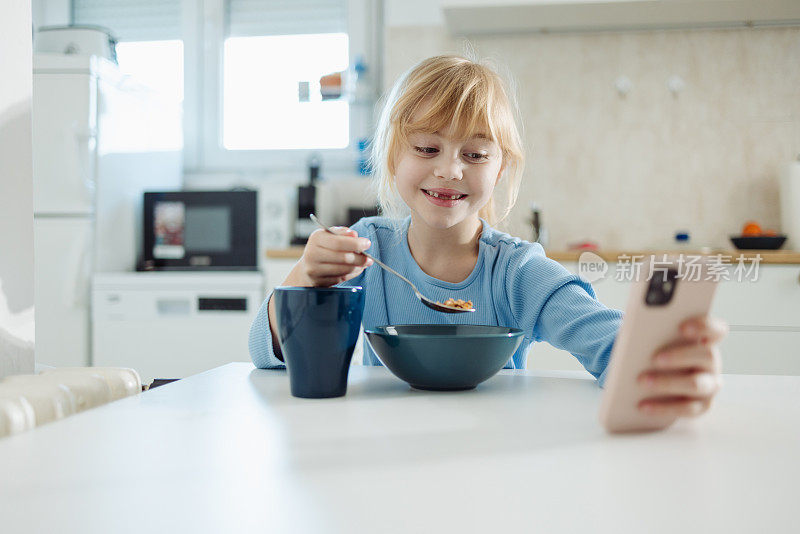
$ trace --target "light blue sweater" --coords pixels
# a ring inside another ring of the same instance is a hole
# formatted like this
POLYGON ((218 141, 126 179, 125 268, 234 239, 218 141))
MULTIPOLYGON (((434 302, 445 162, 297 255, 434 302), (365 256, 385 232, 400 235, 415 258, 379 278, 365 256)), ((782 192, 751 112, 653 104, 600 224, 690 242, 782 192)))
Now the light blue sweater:
MULTIPOLYGON (((341 285, 363 286, 366 296, 362 324, 365 329, 394 324, 462 324, 495 325, 519 328, 524 332, 523 343, 504 367, 519 369, 525 368, 528 349, 533 342, 545 341, 574 355, 586 369, 603 383, 613 343, 621 323, 622 311, 607 308, 598 301, 590 284, 572 274, 557 262, 546 257, 540 244, 527 242, 496 230, 483 221, 483 230, 479 242, 479 258, 471 274, 460 283, 444 282, 428 275, 419 267, 410 252, 407 239, 410 217, 403 221, 399 234, 389 220, 381 217, 370 217, 361 220, 351 227, 360 236, 370 238, 371 248, 367 251, 411 280, 423 294, 442 303, 449 298, 471 300, 477 311, 466 314, 445 314, 431 310, 419 302, 406 283, 375 265, 366 269, 357 277, 341 285)), ((268 295, 250 329, 249 348, 253 363, 259 368, 283 368, 284 364, 274 356, 267 312, 268 295)), ((364 365, 382 365, 364 337, 364 365)))

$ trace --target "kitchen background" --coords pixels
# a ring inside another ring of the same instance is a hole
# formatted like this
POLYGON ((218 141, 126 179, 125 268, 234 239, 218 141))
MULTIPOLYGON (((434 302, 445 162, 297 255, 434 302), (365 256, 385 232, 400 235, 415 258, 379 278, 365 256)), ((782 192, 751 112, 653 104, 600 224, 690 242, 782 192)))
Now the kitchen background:
MULTIPOLYGON (((783 26, 542 33, 529 32, 452 35, 459 29, 447 24, 444 10, 470 2, 387 0, 383 2, 351 2, 350 24, 360 26, 356 55, 369 58, 363 101, 352 107, 369 116, 377 97, 405 70, 424 57, 441 53, 464 53, 473 48, 478 57, 492 61, 515 81, 528 157, 519 199, 506 227, 512 234, 532 238, 530 203, 539 205, 551 248, 563 249, 573 242, 592 240, 605 249, 636 249, 669 245, 677 229, 688 231, 695 246, 729 247, 728 236, 739 232, 745 220, 756 220, 765 228, 780 229, 779 179, 788 162, 800 155, 800 26, 783 26)), ((255 165, 242 154, 215 160, 201 155, 207 145, 195 127, 205 117, 192 112, 191 106, 205 105, 188 85, 198 73, 186 70, 185 133, 185 186, 193 189, 233 184, 254 186, 288 184, 287 196, 294 194, 294 185, 307 181, 303 158, 255 165)), ((366 188, 364 181, 346 181, 359 156, 353 145, 348 159, 322 157, 322 175, 330 189, 320 196, 337 205, 320 208, 344 223, 344 208, 334 197, 349 198, 366 188)), ((34 25, 38 16, 47 24, 64 23, 64 1, 34 1, 34 25)), ((358 137, 368 137, 371 118, 352 117, 358 137)), ((290 229, 263 238, 273 247, 289 239, 290 229)), ((189 38, 183 48, 187 61, 195 55, 189 38)), ((355 204, 369 204, 372 199, 366 192, 355 204)))
MULTIPOLYGON (((577 1, 507 0, 319 0, 307 3, 225 0, 32 0, 33 30, 73 23, 102 24, 118 37, 119 67, 133 79, 156 88, 182 115, 176 124, 158 112, 159 128, 137 123, 157 158, 98 154, 98 172, 107 176, 135 175, 127 192, 101 177, 95 204, 79 213, 94 229, 94 252, 87 272, 60 264, 57 258, 76 255, 53 246, 37 246, 37 361, 49 364, 126 364, 149 353, 145 368, 174 355, 207 352, 210 360, 246 360, 246 329, 267 289, 279 283, 298 255, 288 245, 310 229, 298 220, 298 196, 317 172, 315 212, 332 224, 348 223, 348 208, 368 209, 375 206, 364 161, 379 98, 401 73, 422 58, 441 53, 472 53, 495 64, 515 85, 528 158, 519 199, 504 229, 532 240, 532 204, 537 205, 547 236, 547 251, 565 251, 574 243, 592 241, 605 250, 671 249, 676 231, 689 232, 691 247, 732 248, 728 237, 741 231, 744 221, 757 220, 763 227, 787 232, 787 209, 781 206, 781 179, 800 152, 800 5, 790 0, 731 0, 724 11, 712 0, 664 5, 648 14, 631 4, 605 2, 606 18, 577 1), (133 271, 142 247, 141 194, 142 190, 199 190, 246 188, 258 190, 257 273, 171 273, 171 278, 133 271), (210 295, 223 298, 233 292, 243 295, 248 312, 233 318, 237 310, 199 310, 189 302, 210 295), (317 43, 288 40, 285 35, 344 32, 348 39, 317 43), (299 100, 305 112, 283 113, 299 100)), ((774 289, 763 284, 755 300, 782 313, 772 318, 725 317, 749 333, 778 328, 779 347, 795 346, 800 332, 791 303, 771 301, 797 290, 796 273, 787 271, 774 289)), ((8 97, 0 121, 0 161, 25 161, 24 128, 31 106, 8 97)), ((26 263, 2 255, 0 269, 11 312, 24 313, 33 302, 33 278, 26 263)), ((34 76, 33 183, 44 162, 56 171, 62 162, 37 135, 37 90, 34 76)), ((31 236, 3 222, 2 246, 27 253, 31 236)), ((54 125, 59 110, 74 107, 56 90, 41 124, 54 125)), ((48 67, 41 58, 12 66, 53 73, 64 67, 61 58, 48 67)), ((57 207, 37 212, 37 226, 45 226, 62 215, 57 207)), ((26 199, 26 178, 16 165, 17 199, 26 199)), ((186 366, 160 367, 159 376, 179 376, 186 366)), ((738 292, 728 305, 758 309, 738 292)), ((624 306, 624 288, 607 298, 610 305, 624 306)), ((40 37, 32 49, 38 54, 48 49, 40 37)), ((101 146, 109 146, 108 128, 101 128, 101 146)), ((762 339, 748 334, 749 347, 758 347, 762 339)), ((70 239, 53 234, 51 244, 70 239)))
MULTIPOLYGON (((800 27, 777 28, 670 30, 656 31, 472 36, 469 41, 481 57, 489 57, 506 66, 517 81, 519 103, 526 139, 528 161, 518 203, 511 217, 511 234, 527 236, 530 202, 540 205, 552 248, 562 249, 572 242, 590 239, 612 249, 645 248, 669 243, 676 230, 688 230, 695 245, 729 247, 728 235, 738 233, 745 220, 758 220, 764 227, 780 228, 779 178, 787 163, 800 152, 800 27), (623 97, 615 86, 619 78, 630 80, 630 91, 623 97), (680 87, 671 92, 670 79, 680 87)), ((461 40, 450 36, 435 2, 420 2, 414 18, 432 23, 422 26, 399 14, 386 30, 386 84, 419 59, 445 51, 463 51, 461 40)))

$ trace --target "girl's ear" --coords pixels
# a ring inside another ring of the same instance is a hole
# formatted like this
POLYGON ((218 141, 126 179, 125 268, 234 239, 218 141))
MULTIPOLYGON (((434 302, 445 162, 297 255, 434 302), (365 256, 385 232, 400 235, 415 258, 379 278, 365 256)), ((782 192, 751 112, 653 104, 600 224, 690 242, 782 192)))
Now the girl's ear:
POLYGON ((504 163, 498 172, 495 182, 495 185, 496 187, 502 177, 506 167, 504 163))

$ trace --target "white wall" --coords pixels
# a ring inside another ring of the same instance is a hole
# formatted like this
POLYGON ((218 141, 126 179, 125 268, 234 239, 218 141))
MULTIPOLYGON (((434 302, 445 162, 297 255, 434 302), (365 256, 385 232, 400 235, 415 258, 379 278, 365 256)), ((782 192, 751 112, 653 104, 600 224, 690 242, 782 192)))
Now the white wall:
POLYGON ((32 16, 34 29, 44 26, 56 26, 69 24, 71 17, 71 4, 70 0, 32 0, 32 16))
POLYGON ((384 24, 387 27, 406 26, 439 26, 445 23, 442 9, 439 0, 384 0, 385 11, 384 12, 385 19, 384 24))
POLYGON ((31 47, 31 0, 14 0, 4 3, 0 9, 0 70, 2 77, 0 84, 0 275, 11 312, 17 312, 33 305, 33 221, 32 188, 31 131, 32 70, 31 47))

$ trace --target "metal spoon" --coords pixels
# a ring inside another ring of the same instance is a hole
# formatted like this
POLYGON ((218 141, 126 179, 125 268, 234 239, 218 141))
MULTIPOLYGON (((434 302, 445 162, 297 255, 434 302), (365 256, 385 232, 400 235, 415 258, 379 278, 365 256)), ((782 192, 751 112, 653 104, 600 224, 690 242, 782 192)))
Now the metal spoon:
MULTIPOLYGON (((440 304, 422 295, 413 283, 402 275, 387 265, 365 252, 359 252, 364 256, 370 259, 375 263, 386 270, 397 276, 410 285, 418 299, 425 305, 434 310, 446 313, 455 313, 474 312, 475 308, 466 309, 440 304)), ((319 221, 314 214, 310 214, 310 218, 319 226, 326 231, 334 235, 339 235, 334 232, 328 227, 319 221)))

